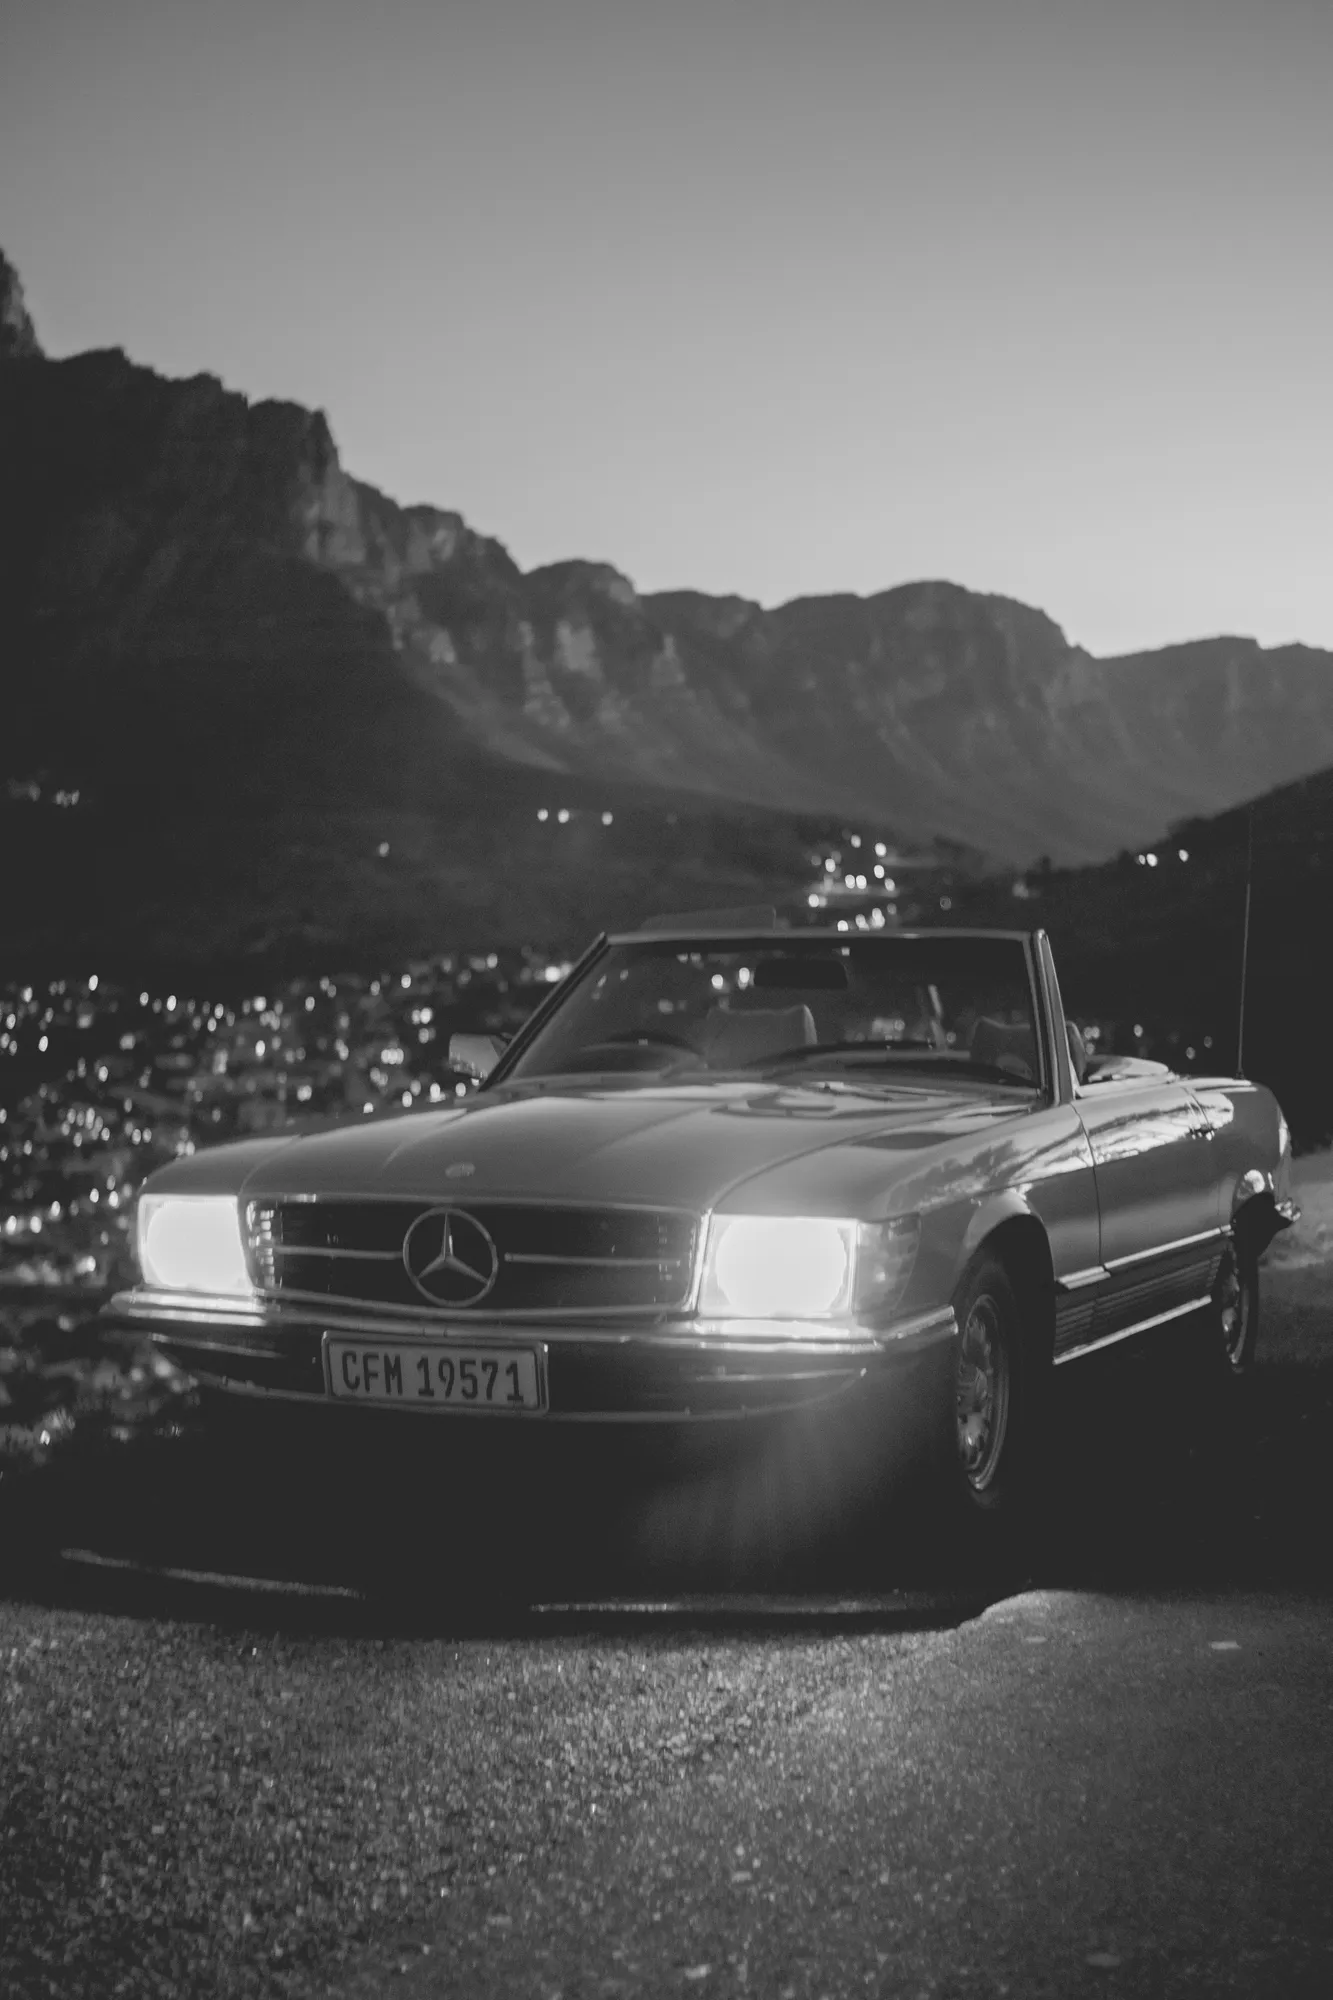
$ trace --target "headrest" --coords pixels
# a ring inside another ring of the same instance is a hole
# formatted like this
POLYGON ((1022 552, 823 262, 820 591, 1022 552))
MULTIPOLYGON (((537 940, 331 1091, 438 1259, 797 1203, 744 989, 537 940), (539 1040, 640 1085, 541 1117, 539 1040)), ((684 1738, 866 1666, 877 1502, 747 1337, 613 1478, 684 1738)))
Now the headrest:
POLYGON ((817 1036, 814 1019, 809 1006, 799 1005, 781 1009, 753 1010, 737 1013, 714 1007, 704 1019, 702 1052, 709 1065, 721 1067, 747 1064, 803 1046, 814 1046, 817 1036))
POLYGON ((976 1022, 970 1039, 969 1052, 974 1061, 992 1066, 1013 1075, 1017 1080, 1033 1083, 1037 1081, 1038 1069, 1035 1037, 1031 1027, 1023 1024, 1012 1025, 982 1015, 976 1022))

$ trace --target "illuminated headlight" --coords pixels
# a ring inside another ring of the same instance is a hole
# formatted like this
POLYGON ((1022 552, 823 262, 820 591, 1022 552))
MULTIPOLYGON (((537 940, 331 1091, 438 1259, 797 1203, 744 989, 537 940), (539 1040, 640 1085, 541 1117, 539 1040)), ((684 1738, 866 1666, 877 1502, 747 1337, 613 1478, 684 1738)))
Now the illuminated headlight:
POLYGON ((206 1293, 250 1293, 253 1289, 246 1266, 237 1201, 233 1197, 159 1195, 145 1194, 139 1200, 137 1228, 138 1255, 145 1285, 176 1291, 196 1291, 206 1293))
POLYGON ((902 1296, 915 1260, 919 1226, 914 1216, 878 1225, 834 1218, 724 1216, 710 1218, 699 1311, 706 1315, 764 1318, 835 1318, 886 1311, 902 1296))

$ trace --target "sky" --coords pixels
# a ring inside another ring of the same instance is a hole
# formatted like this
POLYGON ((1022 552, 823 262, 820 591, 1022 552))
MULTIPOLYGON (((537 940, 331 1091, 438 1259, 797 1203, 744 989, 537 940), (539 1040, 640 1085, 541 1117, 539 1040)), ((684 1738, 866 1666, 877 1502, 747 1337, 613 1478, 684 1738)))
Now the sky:
POLYGON ((1325 0, 642 0, 0 0, 0 243, 17 266, 48 354, 112 345, 172 376, 209 371, 252 398, 283 397, 326 410, 346 468, 404 502, 432 501, 503 541, 524 569, 575 555, 613 562, 643 591, 687 587, 774 602, 937 577, 1038 604, 1093 653, 1114 653, 1227 631, 1333 647, 1333 8, 1325 0))

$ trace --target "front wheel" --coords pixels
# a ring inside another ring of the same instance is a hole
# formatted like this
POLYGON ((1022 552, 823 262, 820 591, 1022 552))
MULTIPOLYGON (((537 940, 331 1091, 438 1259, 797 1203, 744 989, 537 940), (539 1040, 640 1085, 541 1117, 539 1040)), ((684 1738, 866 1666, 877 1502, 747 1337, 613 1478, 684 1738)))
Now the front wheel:
POLYGON ((1230 1375, 1236 1377, 1246 1375, 1253 1364, 1259 1331, 1260 1311, 1258 1260, 1233 1235, 1228 1241, 1213 1290, 1210 1310, 1215 1343, 1230 1375))
POLYGON ((1011 1517, 1025 1496, 1033 1468, 1035 1417, 1031 1360, 1025 1345, 1020 1304, 1007 1270, 998 1259, 988 1258, 973 1269, 962 1285, 955 1306, 958 1329, 952 1405, 953 1487, 965 1518, 1011 1517))

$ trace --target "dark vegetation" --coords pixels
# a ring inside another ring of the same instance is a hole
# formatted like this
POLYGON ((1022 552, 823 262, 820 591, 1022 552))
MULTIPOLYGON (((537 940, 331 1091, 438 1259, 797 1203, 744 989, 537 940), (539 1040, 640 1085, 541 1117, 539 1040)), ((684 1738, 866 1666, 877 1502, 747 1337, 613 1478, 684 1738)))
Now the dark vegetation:
POLYGON ((1015 901, 1010 890, 991 882, 959 893, 956 910, 964 921, 1032 921, 1051 931, 1067 1011, 1076 1018, 1113 1023, 1116 1047, 1143 1050, 1194 1074, 1232 1072, 1237 1061, 1247 873, 1251 884, 1243 1059, 1245 1072, 1275 1089, 1301 1146, 1314 1147, 1333 1135, 1333 979, 1328 942, 1333 915, 1333 771, 1298 782, 1211 820, 1185 821, 1154 846, 1155 867, 1130 852, 1099 868, 1036 870, 1026 878, 1031 900, 1015 901))

